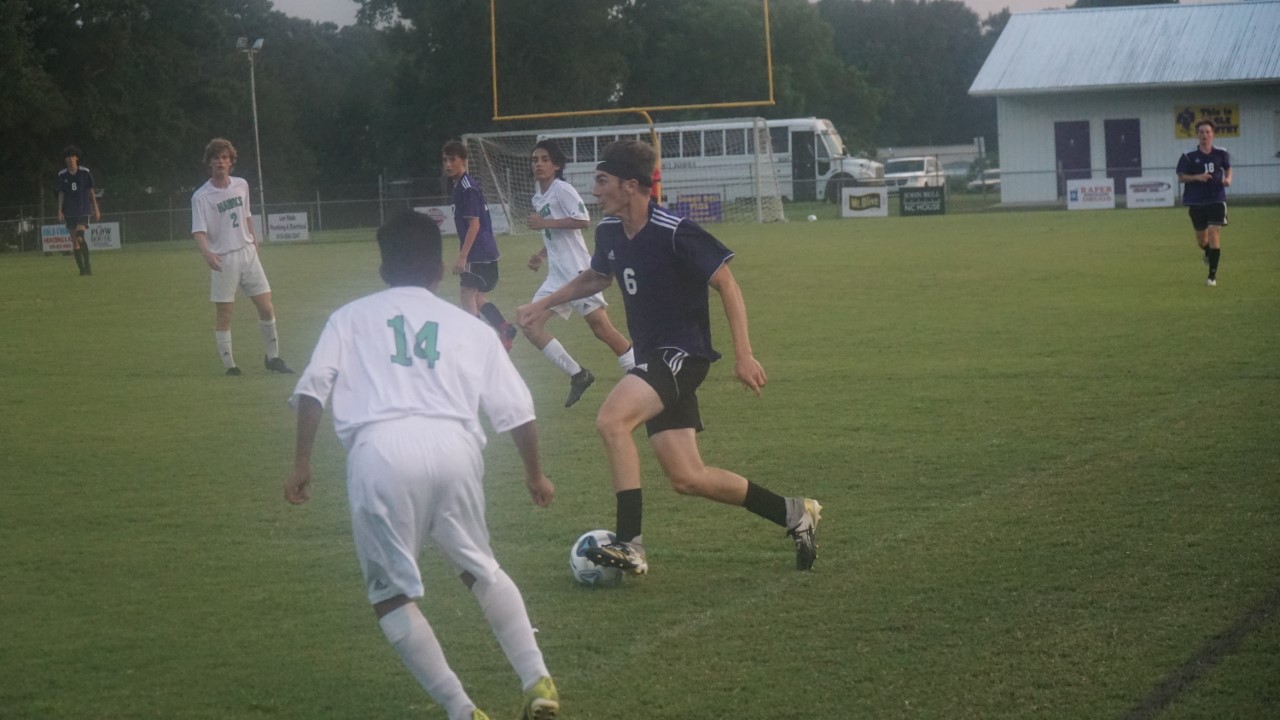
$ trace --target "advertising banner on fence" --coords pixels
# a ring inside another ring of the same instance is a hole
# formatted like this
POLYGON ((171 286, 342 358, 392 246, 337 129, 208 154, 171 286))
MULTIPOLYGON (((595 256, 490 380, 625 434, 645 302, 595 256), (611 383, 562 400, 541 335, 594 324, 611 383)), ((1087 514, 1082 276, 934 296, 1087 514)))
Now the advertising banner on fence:
MULTIPOLYGON (((443 235, 457 235, 454 220, 452 205, 443 206, 423 206, 413 207, 414 211, 428 215, 434 220, 439 227, 443 235)), ((488 204, 488 208, 490 212, 492 229, 495 234, 502 234, 510 232, 510 225, 504 207, 500 204, 488 204)))
MULTIPOLYGON (((112 223, 91 224, 86 233, 86 238, 92 251, 114 249, 121 249, 121 236, 118 223, 112 223)), ((42 225, 41 232, 42 246, 43 252, 72 252, 72 244, 69 232, 64 225, 42 225)))
POLYGON ((1115 209, 1115 202, 1114 181, 1109 178, 1095 179, 1067 180, 1067 210, 1075 210, 1115 209))
POLYGON ((946 189, 942 186, 936 187, 908 188, 904 187, 899 189, 899 211, 901 216, 930 215, 946 214, 946 189))
POLYGON ((268 215, 269 239, 273 241, 309 241, 309 218, 307 213, 302 213, 281 213, 268 215))
POLYGON ((866 217, 888 217, 888 190, 884 187, 867 187, 855 186, 841 188, 841 217, 847 218, 866 217))
POLYGON ((1176 178, 1172 176, 1166 177, 1130 177, 1126 179, 1126 206, 1131 209, 1157 207, 1171 207, 1175 205, 1177 190, 1176 178))
POLYGON ((718 223, 723 221, 722 208, 722 196, 718 193, 696 193, 694 194, 679 194, 676 201, 670 208, 675 215, 700 223, 718 223))

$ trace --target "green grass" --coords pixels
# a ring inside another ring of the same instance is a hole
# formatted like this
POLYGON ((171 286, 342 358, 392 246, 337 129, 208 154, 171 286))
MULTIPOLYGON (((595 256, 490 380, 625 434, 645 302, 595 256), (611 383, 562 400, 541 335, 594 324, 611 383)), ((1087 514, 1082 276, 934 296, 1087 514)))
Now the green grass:
MULTIPOLYGON (((1218 288, 1208 289, 1183 211, 994 213, 714 228, 739 255, 733 264, 749 305, 753 344, 771 379, 761 400, 736 387, 729 361, 717 364, 703 389, 703 456, 785 494, 811 494, 826 505, 816 572, 799 575, 783 532, 742 511, 671 493, 642 441, 651 576, 605 592, 576 587, 566 569, 568 545, 582 530, 612 526, 613 503, 592 417, 608 382, 570 411, 560 407, 568 381, 523 340, 512 354, 536 396, 545 464, 559 497, 546 511, 527 502, 510 439, 494 436, 487 451, 490 522, 496 554, 522 589, 571 719, 662 718, 1256 718, 1280 714, 1280 552, 1280 243, 1280 208, 1233 208, 1218 288), (1199 671, 1157 703, 1150 697, 1188 667, 1199 671), (1214 639, 1235 631, 1238 641, 1215 651, 1214 639)), ((292 456, 291 378, 265 374, 251 304, 242 300, 233 329, 244 378, 223 378, 214 349, 206 270, 188 242, 97 253, 93 278, 77 278, 70 257, 0 256, 0 549, 0 718, 443 718, 388 648, 363 597, 346 516, 342 449, 326 427, 317 449, 317 488, 308 507, 286 506, 280 488, 292 456)), ((380 286, 371 241, 266 247, 286 359, 301 369, 329 311, 380 286)), ((469 691, 496 719, 513 716, 519 689, 471 597, 428 550, 424 609, 469 691)), ((493 298, 506 310, 529 297, 542 277, 523 268, 535 238, 504 239, 503 283, 493 298)), ((553 325, 562 342, 605 381, 618 374, 610 353, 577 321, 553 325)), ((720 347, 730 349, 722 318, 713 313, 720 347)))

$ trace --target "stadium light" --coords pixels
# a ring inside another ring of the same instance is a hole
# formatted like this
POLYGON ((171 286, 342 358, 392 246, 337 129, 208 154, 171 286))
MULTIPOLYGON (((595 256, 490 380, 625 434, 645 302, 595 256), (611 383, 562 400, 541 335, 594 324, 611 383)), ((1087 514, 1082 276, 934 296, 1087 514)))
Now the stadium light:
POLYGON ((260 146, 258 116, 256 101, 255 63, 255 54, 263 48, 264 39, 260 38, 254 39, 251 44, 247 37, 239 37, 236 42, 237 49, 247 54, 249 61, 252 115, 254 132, 255 152, 257 156, 257 165, 259 196, 259 206, 261 214, 264 239, 269 239, 269 228, 267 220, 262 165, 262 155, 260 146))

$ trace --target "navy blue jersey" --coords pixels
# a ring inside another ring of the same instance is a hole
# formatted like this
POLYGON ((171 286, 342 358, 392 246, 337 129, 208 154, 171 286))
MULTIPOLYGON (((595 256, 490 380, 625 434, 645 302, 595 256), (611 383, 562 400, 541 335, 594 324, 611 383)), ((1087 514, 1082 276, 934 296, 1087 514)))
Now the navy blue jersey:
POLYGON ((464 173, 452 186, 451 201, 460 244, 465 242, 466 234, 470 224, 469 218, 477 216, 480 220, 480 228, 466 261, 479 263, 496 261, 500 257, 492 229, 491 217, 479 184, 472 176, 464 173))
POLYGON ((79 166, 75 174, 64 168, 58 172, 55 183, 55 192, 63 194, 62 211, 65 217, 86 217, 92 215, 93 205, 90 195, 94 186, 92 175, 89 169, 83 166, 79 166))
POLYGON ((637 358, 664 348, 676 348, 690 355, 714 361, 721 356, 711 345, 708 297, 708 282, 717 270, 733 256, 733 252, 694 222, 675 216, 655 204, 650 204, 648 222, 633 238, 627 239, 620 219, 608 217, 596 227, 592 269, 601 274, 614 276, 622 292, 628 327, 637 358))
POLYGON ((1225 171, 1231 167, 1229 153, 1221 148, 1213 147, 1208 154, 1201 152, 1198 147, 1180 157, 1176 172, 1180 175, 1198 175, 1211 172, 1213 179, 1208 182, 1188 182, 1184 184, 1183 205, 1192 205, 1225 203, 1226 197, 1223 181, 1225 171))

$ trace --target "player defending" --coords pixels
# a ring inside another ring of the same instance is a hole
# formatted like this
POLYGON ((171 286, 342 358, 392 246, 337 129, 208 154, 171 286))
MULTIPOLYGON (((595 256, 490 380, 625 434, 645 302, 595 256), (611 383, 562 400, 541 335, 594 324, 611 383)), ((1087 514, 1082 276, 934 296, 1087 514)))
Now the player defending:
POLYGON ((457 140, 452 140, 443 145, 442 156, 444 170, 451 183, 451 202, 461 248, 452 268, 453 274, 460 276, 460 306, 470 314, 481 316, 498 332, 504 348, 509 352, 517 331, 515 326, 507 322, 498 308, 487 300, 486 294, 495 289, 499 279, 498 260, 500 256, 493 233, 490 214, 480 185, 468 172, 468 152, 465 144, 457 140))
POLYGON ((334 427, 348 453, 347 480, 354 541, 369 599, 385 635, 416 679, 453 720, 485 720, 448 664, 430 625, 414 601, 425 594, 417 559, 425 540, 432 539, 475 596, 526 692, 522 719, 550 720, 559 714, 558 695, 536 642, 520 591, 494 558, 485 521, 482 450, 487 440, 478 413, 482 409, 496 432, 510 431, 524 465, 526 485, 536 505, 546 507, 553 499, 554 487, 541 470, 531 394, 486 324, 434 295, 443 274, 440 232, 431 218, 406 210, 392 217, 376 234, 381 253, 381 276, 390 288, 347 304, 331 315, 290 401, 297 411, 297 446, 293 472, 285 481, 285 498, 296 505, 307 501, 312 474, 310 458, 323 407, 331 395, 334 427))
MULTIPOLYGON (((535 301, 552 293, 589 268, 590 258, 581 231, 591 223, 582 199, 574 187, 563 179, 565 155, 553 142, 545 140, 537 144, 532 153, 532 169, 537 188, 532 198, 534 213, 529 216, 527 224, 531 229, 542 230, 544 247, 529 258, 528 267, 536 272, 545 262, 548 267, 547 278, 534 295, 535 301)), ((564 407, 573 406, 595 381, 593 374, 579 364, 544 327, 554 313, 565 320, 573 310, 585 319, 596 338, 610 347, 625 372, 635 364, 630 342, 612 325, 605 309, 607 304, 601 293, 589 297, 552 307, 534 317, 530 323, 520 325, 524 335, 555 365, 570 377, 570 388, 564 407)))
POLYGON ((728 264, 734 254, 697 224, 674 216, 649 200, 649 188, 656 155, 648 144, 624 139, 607 146, 596 169, 593 192, 606 219, 598 225, 591 269, 550 295, 518 309, 522 324, 555 305, 603 291, 616 276, 622 291, 629 329, 635 346, 636 365, 613 389, 599 410, 596 426, 605 446, 617 500, 616 542, 587 555, 595 562, 640 575, 648 569, 641 533, 642 512, 640 462, 631 432, 643 423, 660 464, 676 491, 742 507, 785 528, 795 542, 797 569, 810 570, 816 558, 815 533, 821 507, 815 500, 798 497, 784 498, 728 470, 703 465, 695 434, 702 429, 696 392, 718 354, 711 345, 707 284, 720 294, 733 339, 736 376, 758 396, 768 378, 752 354, 744 300, 728 264))
POLYGON ((94 181, 89 169, 79 165, 80 150, 72 145, 64 149, 65 169, 59 171, 56 178, 55 187, 58 197, 58 219, 67 227, 73 246, 73 254, 81 276, 92 275, 89 246, 85 236, 91 213, 94 222, 100 221, 101 216, 97 199, 93 191, 94 181))
POLYGON ((232 142, 222 138, 213 138, 205 148, 204 159, 210 171, 210 179, 192 195, 192 234, 201 253, 211 271, 211 300, 215 306, 215 341, 227 376, 240 376, 241 371, 235 363, 232 348, 231 326, 237 289, 241 289, 250 297, 258 311, 260 333, 265 346, 264 364, 267 371, 288 374, 293 372, 279 355, 279 345, 270 285, 258 256, 250 209, 249 186, 245 180, 229 175, 238 157, 232 142))
POLYGON ((1221 255, 1220 241, 1221 228, 1228 224, 1225 189, 1231 185, 1232 173, 1229 152, 1213 146, 1215 127, 1210 120, 1202 120, 1195 125, 1199 142, 1196 148, 1180 157, 1176 170, 1179 182, 1184 183, 1183 204, 1188 207, 1197 242, 1203 253, 1205 263, 1209 268, 1206 286, 1216 286, 1216 277, 1221 255))

